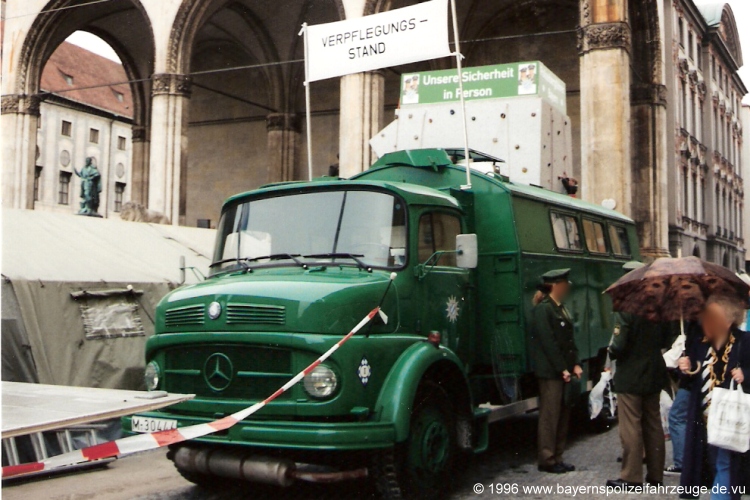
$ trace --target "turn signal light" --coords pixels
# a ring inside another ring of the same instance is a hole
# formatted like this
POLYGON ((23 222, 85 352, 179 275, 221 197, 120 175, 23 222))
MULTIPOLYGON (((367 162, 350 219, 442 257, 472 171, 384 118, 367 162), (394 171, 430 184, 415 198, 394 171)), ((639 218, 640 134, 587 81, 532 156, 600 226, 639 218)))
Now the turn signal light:
POLYGON ((440 332, 436 331, 432 331, 428 334, 427 341, 432 344, 436 347, 440 347, 439 346, 441 342, 441 336, 440 332))

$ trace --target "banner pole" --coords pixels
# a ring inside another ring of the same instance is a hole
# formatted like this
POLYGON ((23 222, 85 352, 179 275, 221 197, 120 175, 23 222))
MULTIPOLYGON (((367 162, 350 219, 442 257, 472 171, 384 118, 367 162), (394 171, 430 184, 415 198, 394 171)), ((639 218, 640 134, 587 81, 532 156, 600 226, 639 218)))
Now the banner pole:
POLYGON ((310 93, 309 70, 308 28, 306 21, 302 26, 304 50, 305 80, 304 84, 305 88, 306 112, 306 124, 307 146, 308 168, 308 180, 313 181, 313 169, 312 146, 311 117, 311 102, 310 93))
POLYGON ((462 73, 462 55, 460 49, 459 35, 456 4, 456 0, 450 0, 452 21, 454 37, 455 49, 457 68, 461 114, 463 125, 464 147, 466 167, 466 185, 461 189, 471 189, 470 157, 467 122, 466 109, 463 86, 462 73))

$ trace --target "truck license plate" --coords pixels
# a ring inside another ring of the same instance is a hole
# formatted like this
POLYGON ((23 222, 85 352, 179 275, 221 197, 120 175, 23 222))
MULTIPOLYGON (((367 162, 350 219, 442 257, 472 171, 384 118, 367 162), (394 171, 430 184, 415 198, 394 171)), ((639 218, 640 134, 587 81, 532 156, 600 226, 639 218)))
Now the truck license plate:
POLYGON ((133 432, 148 433, 177 429, 178 425, 177 420, 169 419, 164 419, 140 416, 134 415, 131 420, 131 429, 133 432))

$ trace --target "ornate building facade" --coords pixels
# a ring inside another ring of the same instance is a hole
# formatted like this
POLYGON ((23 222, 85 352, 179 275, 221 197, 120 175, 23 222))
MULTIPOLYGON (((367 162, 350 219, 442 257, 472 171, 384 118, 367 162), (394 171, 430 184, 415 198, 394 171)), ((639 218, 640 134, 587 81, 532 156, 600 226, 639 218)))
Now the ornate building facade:
POLYGON ((674 80, 670 95, 674 125, 674 155, 671 167, 675 180, 670 210, 674 219, 670 228, 671 252, 701 257, 737 269, 745 268, 743 219, 744 199, 742 164, 742 127, 740 117, 741 99, 748 91, 736 73, 743 62, 731 10, 723 4, 695 4, 689 0, 674 0, 670 23, 673 33, 671 46, 674 80))
MULTIPOLYGON (((415 0, 282 0, 256 3, 249 0, 116 0, 94 3, 77 0, 25 0, 5 3, 4 47, 12 46, 3 59, 3 199, 6 206, 32 208, 35 136, 41 71, 53 50, 75 30, 87 30, 108 41, 121 58, 133 93, 131 199, 165 214, 175 223, 195 225, 198 220, 216 220, 223 198, 268 182, 305 178, 306 166, 303 49, 298 33, 301 22, 315 24, 353 18, 414 4, 415 0)), ((736 24, 730 9, 721 4, 719 20, 710 22, 687 0, 465 0, 458 2, 459 23, 466 66, 539 59, 565 82, 573 143, 573 176, 580 180, 582 197, 595 203, 614 202, 615 208, 636 220, 644 256, 655 257, 689 247, 690 237, 706 243, 704 257, 723 262, 722 252, 709 251, 709 239, 730 253, 730 263, 743 252, 737 229, 730 238, 730 221, 707 222, 714 199, 705 202, 707 217, 682 209, 678 162, 705 178, 707 192, 714 188, 708 170, 715 167, 714 151, 719 151, 720 193, 736 204, 743 194, 729 168, 740 164, 700 135, 694 137, 705 147, 706 169, 674 153, 684 141, 677 89, 680 80, 680 60, 673 52, 678 8, 692 12, 695 40, 700 36, 702 50, 712 48, 739 98, 743 88, 734 71, 741 60, 736 24)), ((343 177, 365 169, 374 158, 367 142, 390 118, 398 102, 400 74, 407 72, 451 68, 454 61, 449 58, 316 82, 312 86, 313 173, 323 176, 337 160, 343 177)), ((714 88, 706 81, 705 103, 712 105, 714 88)), ((691 88, 689 53, 686 87, 691 88)), ((697 101, 702 87, 695 82, 697 101)), ((742 135, 730 125, 729 134, 742 135)), ((724 97, 719 87, 719 110, 724 97)), ((681 14, 684 28, 690 20, 681 14)))

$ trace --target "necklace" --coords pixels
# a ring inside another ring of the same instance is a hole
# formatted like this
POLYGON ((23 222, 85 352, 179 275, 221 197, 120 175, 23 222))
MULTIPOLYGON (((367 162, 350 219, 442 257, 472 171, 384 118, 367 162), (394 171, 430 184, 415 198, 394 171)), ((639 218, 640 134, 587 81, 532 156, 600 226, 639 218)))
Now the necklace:
POLYGON ((717 375, 714 370, 715 365, 718 361, 718 356, 715 349, 710 345, 709 350, 711 356, 710 369, 710 378, 712 387, 720 386, 724 382, 729 364, 729 358, 735 339, 734 335, 730 333, 728 341, 721 359, 724 365, 720 378, 717 375))

